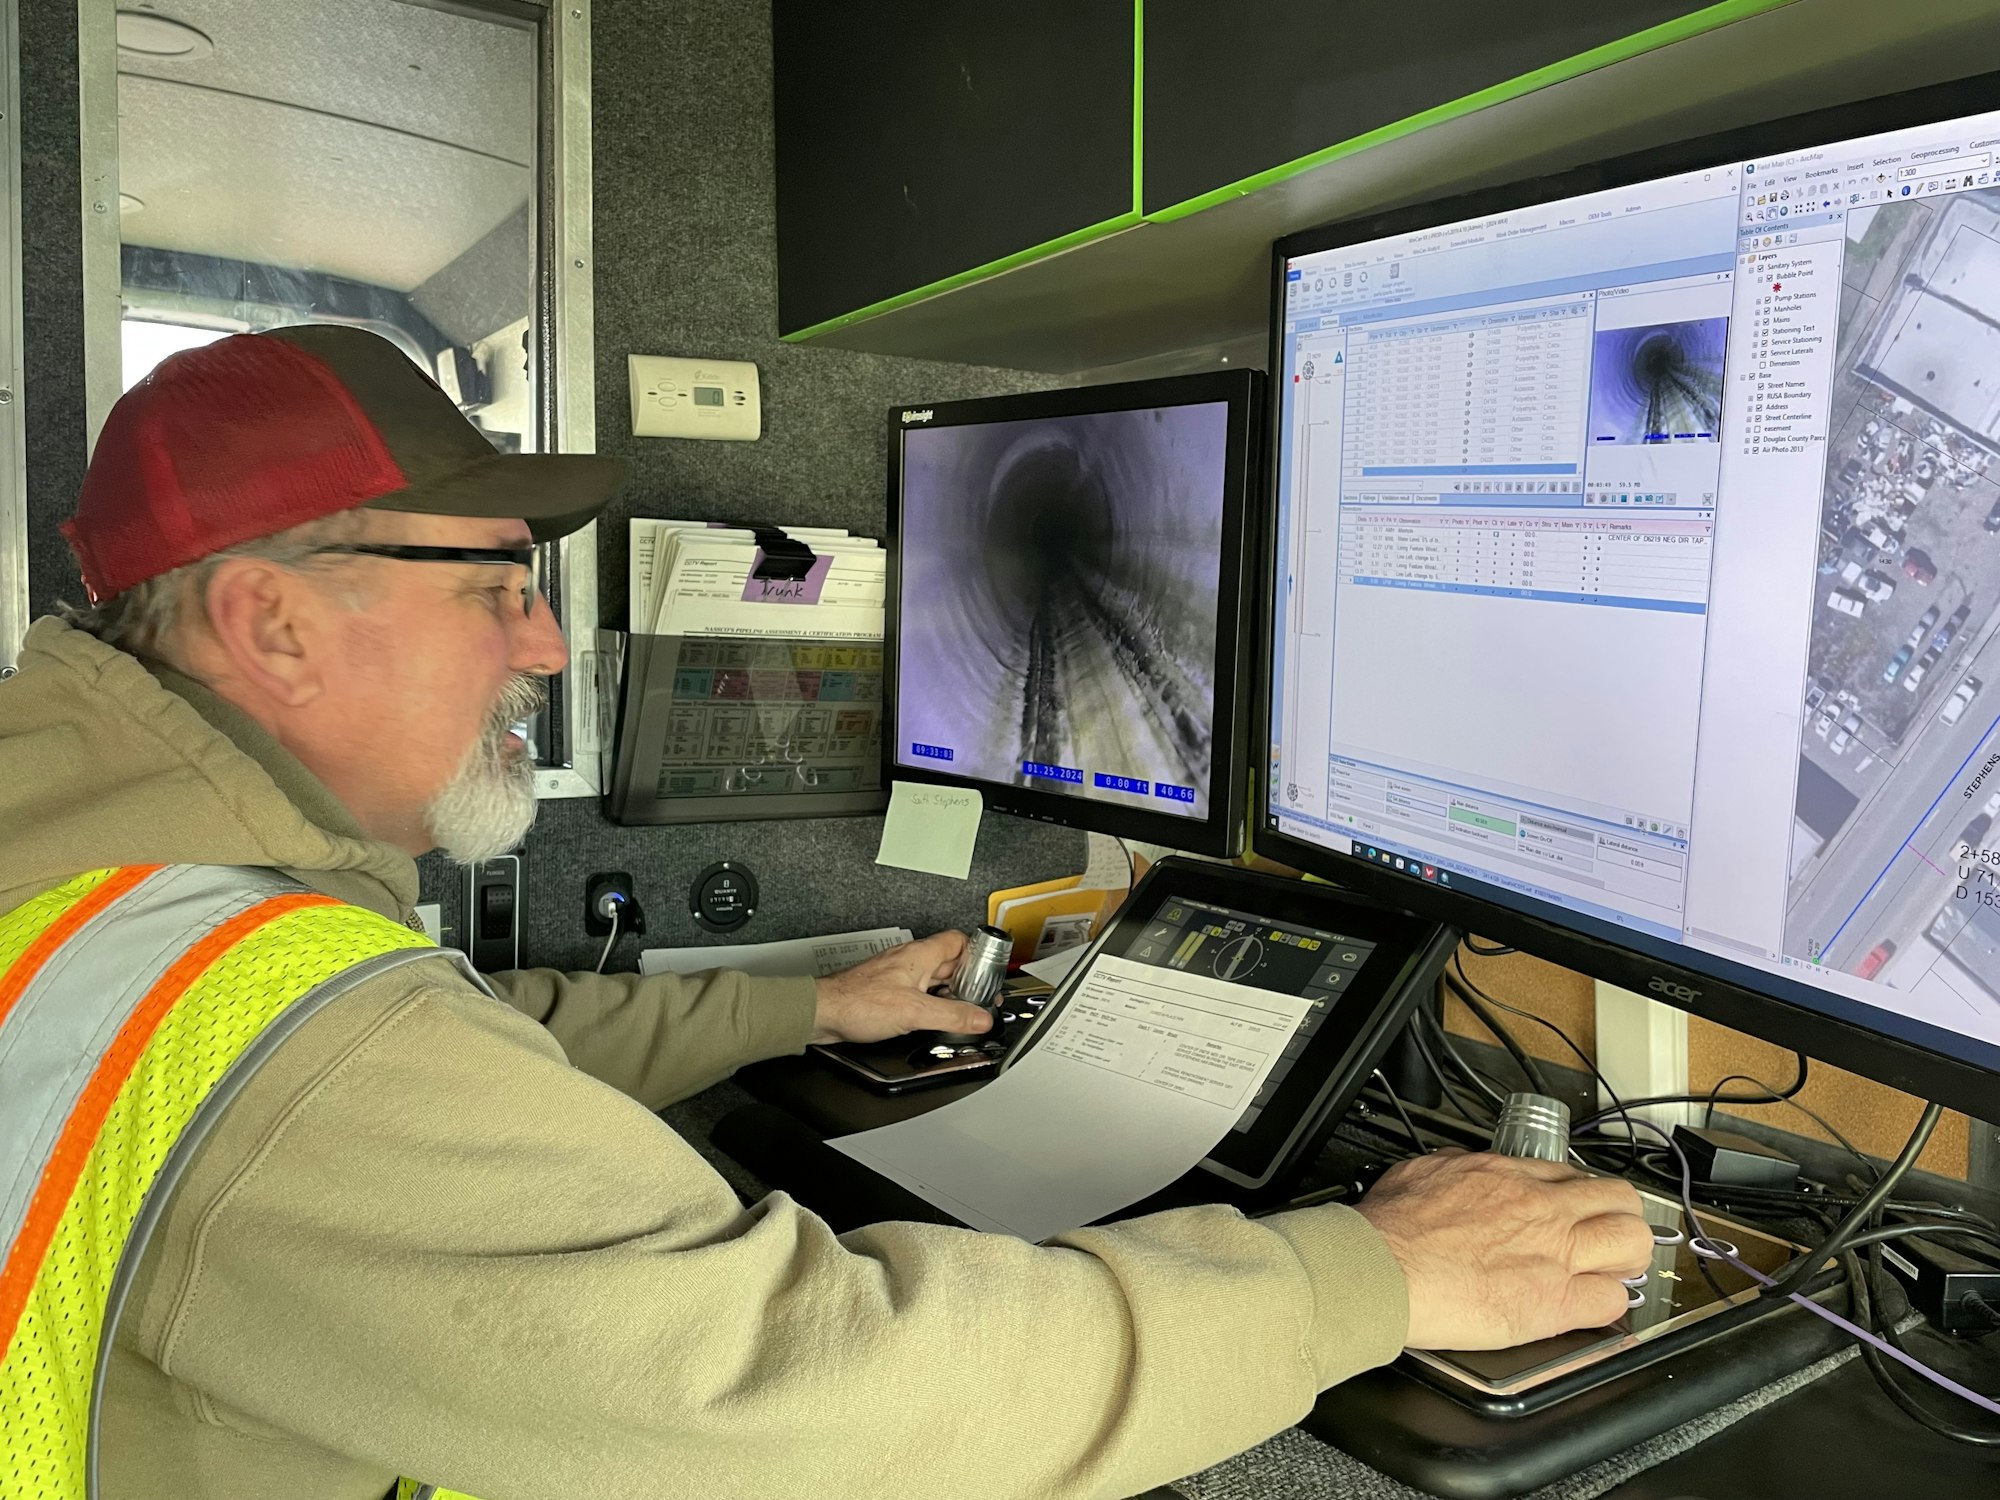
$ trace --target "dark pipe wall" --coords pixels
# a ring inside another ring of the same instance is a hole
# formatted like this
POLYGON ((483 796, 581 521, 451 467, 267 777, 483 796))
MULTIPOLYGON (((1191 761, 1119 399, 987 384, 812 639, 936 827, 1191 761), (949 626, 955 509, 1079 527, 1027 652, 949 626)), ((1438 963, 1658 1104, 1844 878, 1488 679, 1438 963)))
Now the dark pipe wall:
POLYGON ((1090 788, 1097 773, 1205 789, 1212 756, 1218 557, 1226 447, 1226 411, 1219 404, 912 430, 905 438, 902 556, 906 627, 898 671, 907 739, 954 750, 954 768, 992 780, 1025 784, 1024 761, 1080 770, 1090 788))

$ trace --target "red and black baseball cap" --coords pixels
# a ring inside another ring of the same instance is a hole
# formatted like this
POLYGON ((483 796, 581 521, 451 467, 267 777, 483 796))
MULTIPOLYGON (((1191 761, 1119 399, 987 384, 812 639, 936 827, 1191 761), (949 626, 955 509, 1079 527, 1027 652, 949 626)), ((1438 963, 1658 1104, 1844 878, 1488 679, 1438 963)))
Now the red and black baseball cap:
POLYGON ((74 517, 63 525, 93 604, 230 546, 358 507, 467 517, 523 519, 538 542, 569 534, 593 520, 624 479, 621 462, 588 454, 500 455, 442 391, 389 340, 356 327, 307 325, 231 337, 170 356, 119 400, 106 421, 83 483, 74 517))

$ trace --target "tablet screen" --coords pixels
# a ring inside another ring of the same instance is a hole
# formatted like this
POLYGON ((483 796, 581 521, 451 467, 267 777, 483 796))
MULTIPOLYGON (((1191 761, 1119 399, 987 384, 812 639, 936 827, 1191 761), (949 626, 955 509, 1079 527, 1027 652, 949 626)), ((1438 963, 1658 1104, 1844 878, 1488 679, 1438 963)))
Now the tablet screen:
POLYGON ((1188 898, 1165 900, 1122 955, 1129 960, 1159 968, 1203 974, 1227 982, 1305 998, 1312 1004, 1248 1109, 1232 1128, 1240 1134, 1251 1130, 1344 991, 1358 976, 1376 946, 1371 942, 1319 928, 1286 923, 1188 898))

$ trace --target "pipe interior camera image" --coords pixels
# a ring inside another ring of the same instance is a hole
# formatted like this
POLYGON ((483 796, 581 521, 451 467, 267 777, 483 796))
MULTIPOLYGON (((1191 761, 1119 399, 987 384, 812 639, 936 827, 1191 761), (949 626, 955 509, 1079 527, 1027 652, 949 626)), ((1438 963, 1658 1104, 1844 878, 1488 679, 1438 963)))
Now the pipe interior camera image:
POLYGON ((1212 755, 1216 624, 1227 405, 1214 403, 910 431, 905 436, 901 595, 898 761, 997 782, 1203 817, 1212 755))

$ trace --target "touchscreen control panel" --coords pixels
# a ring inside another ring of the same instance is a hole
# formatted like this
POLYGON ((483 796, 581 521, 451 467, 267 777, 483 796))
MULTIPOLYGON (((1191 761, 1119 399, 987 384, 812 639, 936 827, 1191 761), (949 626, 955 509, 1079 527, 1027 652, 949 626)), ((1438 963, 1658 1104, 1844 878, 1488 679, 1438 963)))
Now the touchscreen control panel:
POLYGON ((1237 1133, 1249 1131, 1339 1000, 1342 991, 1356 979, 1374 950, 1373 942, 1331 931, 1283 923, 1198 900, 1165 900, 1125 953, 1127 960, 1308 999, 1310 1008, 1247 1110, 1233 1128, 1237 1133))

